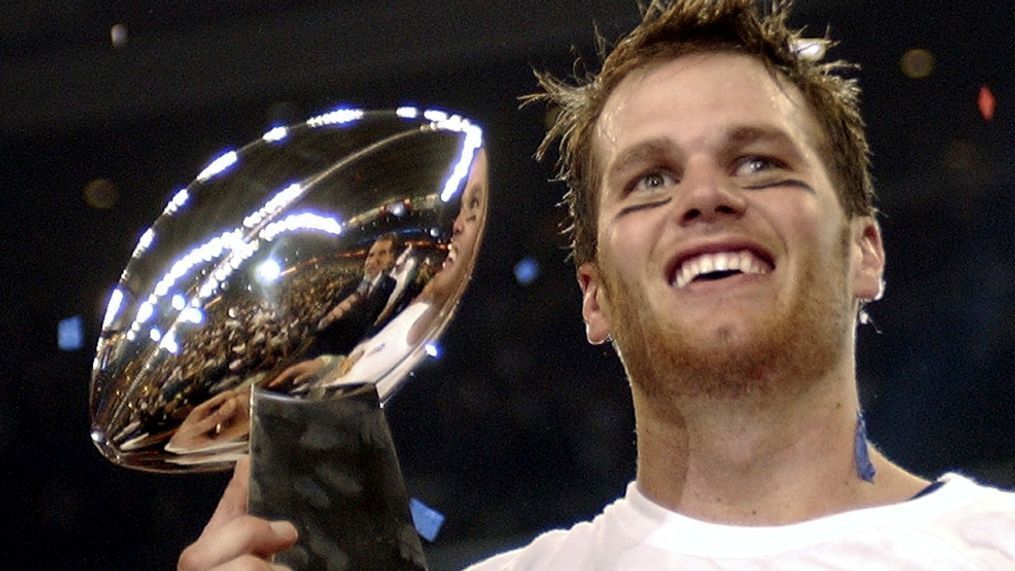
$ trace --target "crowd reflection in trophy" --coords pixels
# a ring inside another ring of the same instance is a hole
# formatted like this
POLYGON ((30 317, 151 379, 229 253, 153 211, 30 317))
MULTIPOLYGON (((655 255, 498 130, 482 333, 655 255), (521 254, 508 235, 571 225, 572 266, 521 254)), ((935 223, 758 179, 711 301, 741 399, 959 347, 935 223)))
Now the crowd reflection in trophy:
MULTIPOLYGON (((395 233, 379 235, 365 252, 361 277, 344 281, 344 287, 321 286, 306 288, 316 299, 304 301, 306 307, 313 307, 319 314, 279 322, 264 308, 247 308, 247 342, 234 347, 220 346, 214 351, 238 353, 229 363, 224 355, 220 364, 237 370, 212 389, 212 396, 190 411, 164 449, 179 455, 235 450, 244 453, 250 429, 250 392, 253 385, 293 395, 318 395, 374 382, 381 402, 392 394, 401 378, 388 373, 425 340, 440 316, 451 309, 450 301, 466 283, 478 249, 488 199, 486 154, 481 149, 473 163, 463 193, 443 259, 402 244, 395 233), (243 377, 243 354, 258 354, 258 373, 243 377), (295 347, 293 340, 308 340, 295 347), (296 328, 315 328, 308 333, 296 328)), ((209 338, 229 339, 219 332, 209 338)))

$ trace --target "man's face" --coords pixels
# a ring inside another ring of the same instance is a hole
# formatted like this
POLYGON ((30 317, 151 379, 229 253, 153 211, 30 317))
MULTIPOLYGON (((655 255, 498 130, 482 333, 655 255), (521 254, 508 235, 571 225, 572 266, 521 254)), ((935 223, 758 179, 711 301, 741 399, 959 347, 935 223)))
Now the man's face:
POLYGON ((770 380, 789 376, 811 382, 851 356, 855 299, 873 299, 879 291, 883 254, 876 222, 866 216, 847 221, 815 143, 816 123, 794 87, 779 84, 760 62, 741 54, 713 53, 687 56, 634 71, 619 84, 606 103, 594 135, 594 153, 600 169, 597 263, 583 265, 578 272, 583 291, 583 312, 590 341, 599 343, 612 336, 634 386, 648 393, 734 395, 766 387, 770 380))
POLYGON ((484 224, 488 191, 488 164, 485 150, 480 150, 473 164, 462 195, 460 209, 453 223, 452 234, 447 255, 442 263, 440 271, 434 276, 429 285, 429 289, 435 300, 441 303, 459 289, 468 277, 474 263, 484 224))
POLYGON ((380 272, 388 270, 393 266, 394 262, 393 244, 391 240, 380 240, 373 243, 369 250, 364 263, 364 274, 369 279, 375 278, 380 272))

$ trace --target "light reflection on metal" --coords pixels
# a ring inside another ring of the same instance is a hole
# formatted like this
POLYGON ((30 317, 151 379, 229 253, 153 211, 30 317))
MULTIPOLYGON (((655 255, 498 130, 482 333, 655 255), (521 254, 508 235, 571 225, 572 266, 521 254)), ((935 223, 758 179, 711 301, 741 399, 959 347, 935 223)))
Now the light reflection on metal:
POLYGON ((308 212, 290 215, 279 221, 270 223, 258 234, 258 238, 268 241, 274 240, 279 234, 301 230, 306 230, 324 233, 336 236, 342 234, 343 226, 336 218, 308 212))
POLYGON ((178 191, 168 203, 163 213, 165 215, 174 215, 178 210, 184 206, 189 199, 189 194, 186 188, 185 188, 178 191))
POLYGON ((154 228, 148 228, 141 236, 132 255, 134 257, 138 257, 142 255, 146 252, 153 242, 155 237, 154 228))
POLYGON ((408 119, 414 119, 418 117, 419 111, 416 107, 408 106, 404 106, 396 109, 396 114, 400 117, 408 119))
POLYGON ((272 129, 246 146, 217 158, 187 187, 177 191, 141 241, 110 297, 94 360, 91 404, 93 439, 110 461, 157 472, 225 469, 246 445, 246 432, 233 441, 201 444, 177 436, 178 429, 210 399, 261 386, 303 398, 355 382, 374 382, 383 402, 392 395, 422 358, 441 354, 436 339, 445 328, 470 275, 485 220, 487 177, 481 129, 457 114, 406 107, 383 113, 341 108, 300 124, 272 129), (378 238, 397 236, 392 266, 384 270, 397 284, 374 321, 340 323, 328 330, 323 320, 362 280, 366 253, 378 238), (321 354, 337 367, 320 371, 302 391, 268 384, 281 380, 283 370, 321 354), (454 232, 456 217, 467 231, 454 232))
POLYGON ((329 125, 339 125, 349 123, 361 119, 365 113, 362 109, 349 109, 341 108, 312 118, 307 121, 307 125, 314 128, 329 125))
POLYGON ((108 329, 120 314, 120 310, 122 309, 124 300, 124 295, 123 291, 120 287, 116 287, 111 293, 103 320, 102 327, 104 329, 108 329))
POLYGON ((196 179, 199 183, 205 181, 221 173, 236 163, 238 159, 238 154, 234 151, 228 151, 214 160, 203 170, 199 173, 196 179))
POLYGON ((153 301, 149 300, 142 303, 138 310, 136 318, 135 318, 137 323, 146 323, 154 314, 154 306, 153 301))
POLYGON ((259 281, 264 284, 270 284, 277 280, 280 277, 282 269, 278 261, 273 259, 268 259, 257 266, 256 275, 259 281))
POLYGON ((482 129, 472 124, 467 120, 457 115, 448 116, 446 113, 438 111, 428 111, 424 113, 424 117, 434 122, 436 128, 460 132, 465 134, 459 159, 444 186, 440 196, 441 201, 448 202, 461 187, 461 183, 468 174, 470 166, 474 159, 476 151, 482 146, 482 129))
POLYGON ((176 340, 175 329, 171 329, 162 339, 159 345, 160 349, 167 351, 174 354, 179 350, 179 346, 176 340))
POLYGON ((243 225, 248 228, 252 228, 286 208, 290 203, 299 198, 303 191, 303 186, 299 183, 295 183, 290 185, 270 198, 258 211, 244 218, 243 225))
POLYGON ((283 140, 288 134, 288 128, 284 126, 279 126, 271 129, 265 133, 262 137, 263 140, 267 142, 274 142, 283 140))
POLYGON ((197 308, 193 307, 189 307, 182 310, 179 317, 180 321, 195 324, 200 324, 204 322, 205 315, 204 312, 197 308))

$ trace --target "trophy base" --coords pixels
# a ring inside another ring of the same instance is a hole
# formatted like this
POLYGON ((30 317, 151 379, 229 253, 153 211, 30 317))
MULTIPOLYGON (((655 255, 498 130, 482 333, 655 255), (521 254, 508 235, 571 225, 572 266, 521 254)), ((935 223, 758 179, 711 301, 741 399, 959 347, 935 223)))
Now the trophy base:
POLYGON ((251 514, 270 519, 283 519, 293 522, 299 531, 299 540, 295 546, 277 555, 274 561, 301 570, 319 569, 333 571, 348 569, 418 570, 427 569, 422 546, 412 522, 406 493, 392 439, 374 385, 364 384, 329 398, 306 400, 255 388, 252 395, 251 413, 251 473, 249 508, 251 514))

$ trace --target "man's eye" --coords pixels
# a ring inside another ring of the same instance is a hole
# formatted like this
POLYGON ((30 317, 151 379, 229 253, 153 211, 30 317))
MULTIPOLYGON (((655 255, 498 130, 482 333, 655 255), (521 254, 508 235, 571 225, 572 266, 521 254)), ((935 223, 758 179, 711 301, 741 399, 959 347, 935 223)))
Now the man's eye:
POLYGON ((630 192, 659 190, 658 189, 667 187, 676 183, 676 179, 669 174, 663 171, 652 171, 637 178, 631 187, 630 192))
POLYGON ((735 164, 734 174, 737 176, 742 176, 760 173, 782 167, 782 163, 774 159, 758 156, 748 156, 741 159, 735 164))

